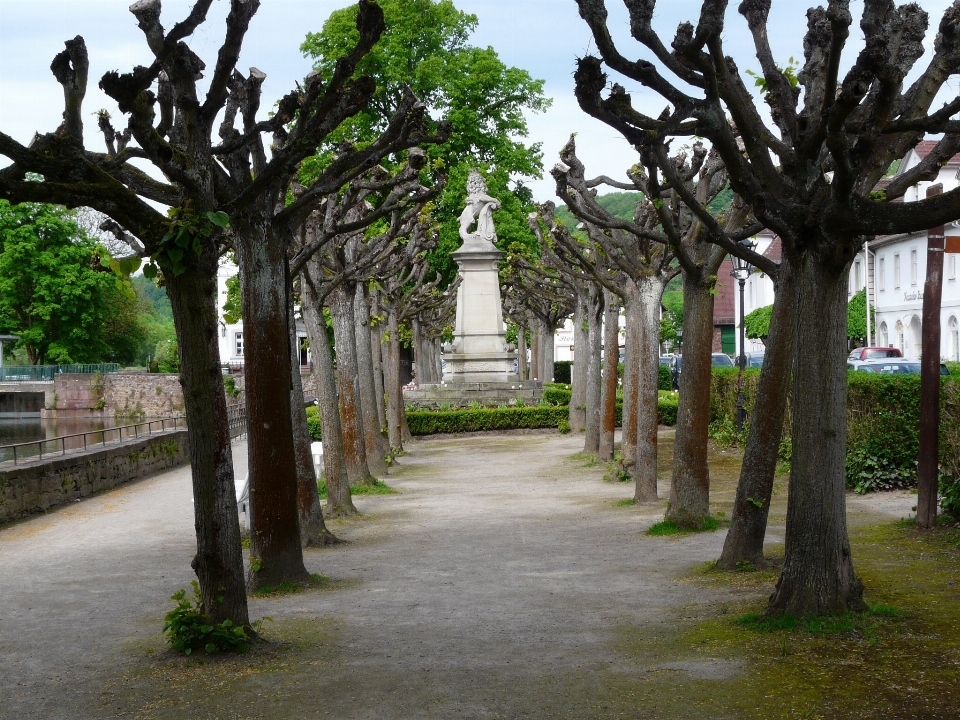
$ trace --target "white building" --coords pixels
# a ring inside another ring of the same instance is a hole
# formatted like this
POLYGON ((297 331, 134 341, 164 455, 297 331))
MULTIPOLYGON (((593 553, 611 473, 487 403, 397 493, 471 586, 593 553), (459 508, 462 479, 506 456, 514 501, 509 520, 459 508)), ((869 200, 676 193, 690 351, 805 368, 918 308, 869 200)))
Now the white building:
MULTIPOLYGON (((773 281, 769 276, 755 269, 745 281, 744 292, 744 315, 748 315, 756 309, 773 304, 775 294, 773 281)), ((769 258, 776 263, 780 262, 782 253, 780 240, 770 231, 765 229, 752 239, 757 243, 755 252, 769 258)), ((734 278, 729 276, 729 269, 725 276, 718 277, 718 281, 730 285, 734 291, 734 315, 736 327, 736 348, 735 357, 741 355, 739 326, 740 318, 740 301, 739 282, 734 278)), ((745 338, 746 352, 763 352, 766 348, 760 339, 745 338)), ((728 262, 723 267, 733 267, 728 262)))
MULTIPOLYGON (((227 324, 224 319, 224 304, 227 299, 227 280, 238 275, 238 267, 227 258, 223 258, 218 268, 217 281, 217 307, 219 331, 219 351, 221 363, 229 365, 232 370, 239 370, 243 368, 244 362, 244 335, 242 319, 234 324, 227 324)), ((298 347, 300 347, 300 366, 310 366, 310 357, 309 350, 304 347, 307 336, 303 322, 297 321, 298 347)))

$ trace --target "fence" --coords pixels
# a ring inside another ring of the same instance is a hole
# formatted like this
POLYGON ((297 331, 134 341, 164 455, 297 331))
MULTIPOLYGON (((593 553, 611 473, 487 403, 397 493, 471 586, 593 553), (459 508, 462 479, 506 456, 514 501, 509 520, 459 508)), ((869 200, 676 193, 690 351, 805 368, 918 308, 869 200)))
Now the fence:
POLYGON ((67 449, 78 450, 99 444, 105 446, 109 442, 123 443, 124 438, 128 441, 138 439, 143 435, 151 435, 156 432, 186 428, 185 418, 179 416, 154 421, 66 435, 39 440, 0 446, 0 460, 9 460, 11 455, 15 465, 22 459, 37 456, 41 460, 44 456, 58 453, 65 456, 67 449), (88 436, 99 436, 100 439, 88 444, 88 436), (109 436, 116 433, 116 440, 108 440, 109 436), (29 452, 29 448, 37 448, 35 453, 29 452), (54 449, 44 450, 52 444, 54 449), (146 432, 141 431, 145 426, 146 432), (128 434, 124 437, 124 430, 128 434))
POLYGON ((246 425, 245 404, 238 404, 240 405, 228 406, 227 411, 227 416, 229 433, 231 438, 235 438, 246 434, 246 425))
POLYGON ((25 366, 8 366, 0 367, 0 382, 30 382, 53 381, 57 374, 101 374, 118 372, 120 364, 114 363, 96 364, 47 365, 25 366))

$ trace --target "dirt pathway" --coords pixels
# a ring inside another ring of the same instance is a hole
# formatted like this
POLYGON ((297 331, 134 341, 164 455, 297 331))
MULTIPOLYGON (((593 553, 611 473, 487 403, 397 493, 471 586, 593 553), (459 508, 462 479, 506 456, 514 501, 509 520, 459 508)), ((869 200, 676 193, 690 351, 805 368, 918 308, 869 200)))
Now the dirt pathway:
MULTIPOLYGON (((0 531, 0 716, 7 718, 411 718, 520 718, 705 717, 681 697, 666 703, 642 694, 656 682, 696 684, 734 678, 744 671, 737 661, 693 655, 667 642, 635 652, 638 637, 658 638, 684 616, 757 595, 756 588, 710 587, 688 581, 691 569, 719 556, 723 531, 676 538, 648 538, 641 533, 662 515, 663 507, 618 507, 632 492, 628 485, 602 482, 603 468, 574 458, 583 438, 552 434, 420 440, 387 481, 400 494, 355 498, 364 516, 331 525, 350 545, 307 552, 307 568, 331 579, 327 589, 251 599, 251 617, 272 616, 264 631, 271 644, 241 658, 177 657, 165 650, 159 632, 170 594, 191 581, 189 562, 194 546, 188 471, 174 471, 0 531)), ((715 511, 729 510, 738 457, 715 456, 715 511)), ((662 434, 661 477, 668 477, 671 436, 662 434)), ((887 502, 896 514, 911 498, 887 502)))

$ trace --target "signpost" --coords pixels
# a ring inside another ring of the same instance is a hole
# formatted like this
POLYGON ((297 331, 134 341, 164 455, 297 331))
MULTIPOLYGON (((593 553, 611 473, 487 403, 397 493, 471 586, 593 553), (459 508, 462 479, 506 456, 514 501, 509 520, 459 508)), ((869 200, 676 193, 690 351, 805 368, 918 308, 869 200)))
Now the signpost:
MULTIPOLYGON (((945 242, 943 225, 928 230, 926 277, 923 296, 922 319, 921 375, 919 441, 917 522, 919 527, 928 529, 936 527, 939 468, 940 367, 941 326, 940 322, 945 242)), ((943 187, 940 183, 927 188, 926 198, 942 193, 943 187)))

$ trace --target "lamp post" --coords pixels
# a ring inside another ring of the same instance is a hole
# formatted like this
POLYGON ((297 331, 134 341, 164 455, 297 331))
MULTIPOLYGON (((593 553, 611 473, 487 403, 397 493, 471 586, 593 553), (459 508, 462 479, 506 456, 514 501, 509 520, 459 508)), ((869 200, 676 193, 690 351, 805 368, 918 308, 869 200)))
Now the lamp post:
MULTIPOLYGON (((737 361, 739 370, 737 404, 737 429, 738 433, 742 432, 745 415, 743 391, 743 375, 746 364, 745 346, 744 309, 745 282, 754 269, 749 262, 734 255, 733 260, 734 270, 730 273, 739 283, 740 314, 739 321, 739 345, 740 351, 737 361)), ((744 249, 752 250, 756 247, 756 243, 748 238, 739 242, 744 249)))

